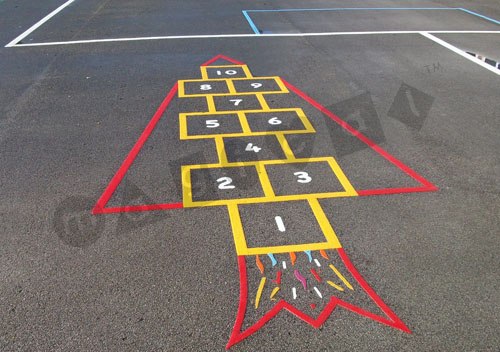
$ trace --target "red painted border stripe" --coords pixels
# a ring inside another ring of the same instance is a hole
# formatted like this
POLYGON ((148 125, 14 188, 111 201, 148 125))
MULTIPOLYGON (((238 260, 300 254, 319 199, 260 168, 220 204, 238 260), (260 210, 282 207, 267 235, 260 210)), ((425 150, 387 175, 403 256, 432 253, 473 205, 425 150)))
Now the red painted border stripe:
POLYGON ((132 212, 153 211, 158 210, 162 210, 179 209, 183 208, 183 203, 166 203, 164 204, 137 205, 126 206, 112 207, 103 208, 100 212, 102 214, 132 212))
POLYGON ((435 191, 438 189, 432 189, 428 187, 424 186, 423 187, 419 187, 397 188, 376 189, 362 190, 356 190, 359 196, 385 195, 392 194, 410 193, 425 192, 435 191))
POLYGON ((372 149, 394 165, 421 184, 423 185, 423 187, 417 188, 395 188, 372 190, 365 190, 357 193, 361 195, 372 195, 402 193, 416 192, 435 191, 439 189, 430 182, 396 158, 379 146, 372 140, 353 127, 319 103, 305 93, 282 78, 281 79, 286 86, 286 87, 305 100, 321 112, 329 117, 335 122, 366 144, 372 149))
POLYGON ((148 138, 155 128, 162 115, 176 94, 178 89, 178 83, 175 84, 161 104, 144 130, 118 170, 113 177, 94 207, 91 213, 96 214, 103 213, 106 205, 120 183, 142 148, 148 138))
POLYGON ((355 306, 349 307, 351 305, 343 301, 343 306, 346 308, 380 322, 394 327, 411 334, 411 331, 383 301, 364 279, 350 260, 343 248, 339 248, 337 251, 347 269, 365 291, 374 301, 390 320, 385 319, 370 312, 362 310, 361 308, 355 306))
POLYGON ((219 59, 222 59, 230 62, 237 65, 245 65, 245 63, 239 61, 223 55, 221 54, 218 55, 211 59, 199 66, 207 66, 211 64, 219 59))

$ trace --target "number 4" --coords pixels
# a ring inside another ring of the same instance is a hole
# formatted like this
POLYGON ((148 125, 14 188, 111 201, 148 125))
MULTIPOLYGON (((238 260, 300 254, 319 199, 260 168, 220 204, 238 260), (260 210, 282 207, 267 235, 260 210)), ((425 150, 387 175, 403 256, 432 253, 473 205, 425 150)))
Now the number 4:
POLYGON ((258 153, 262 148, 259 147, 255 145, 255 147, 252 143, 248 143, 245 149, 245 151, 252 151, 258 153))

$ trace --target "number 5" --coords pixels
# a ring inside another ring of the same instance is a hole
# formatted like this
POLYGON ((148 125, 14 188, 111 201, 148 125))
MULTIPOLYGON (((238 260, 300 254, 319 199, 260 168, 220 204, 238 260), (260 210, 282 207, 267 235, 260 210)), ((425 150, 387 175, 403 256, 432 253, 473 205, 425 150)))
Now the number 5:
POLYGON ((215 128, 220 126, 219 122, 217 121, 219 120, 206 120, 206 127, 209 128, 215 128))

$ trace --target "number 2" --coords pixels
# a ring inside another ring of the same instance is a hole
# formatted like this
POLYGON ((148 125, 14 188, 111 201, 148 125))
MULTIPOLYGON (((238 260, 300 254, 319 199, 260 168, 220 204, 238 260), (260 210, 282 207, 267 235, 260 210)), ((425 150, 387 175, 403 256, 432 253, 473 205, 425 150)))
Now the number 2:
POLYGON ((295 172, 294 175, 297 176, 297 182, 300 183, 308 183, 312 181, 312 179, 307 172, 299 171, 301 172, 295 172))
POLYGON ((233 180, 229 177, 222 177, 216 180, 219 183, 218 188, 221 189, 234 189, 235 187, 232 183, 233 180))

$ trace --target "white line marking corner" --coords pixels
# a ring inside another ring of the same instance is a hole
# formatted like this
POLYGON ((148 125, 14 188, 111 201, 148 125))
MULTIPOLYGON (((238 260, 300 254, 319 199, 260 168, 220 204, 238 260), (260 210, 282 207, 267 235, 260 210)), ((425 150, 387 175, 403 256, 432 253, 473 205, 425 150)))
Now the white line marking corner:
POLYGON ((460 49, 437 37, 433 35, 428 32, 420 32, 421 35, 435 42, 452 51, 473 62, 481 66, 498 75, 500 75, 500 70, 480 60, 460 49))
POLYGON ((54 16, 61 11, 70 4, 76 0, 69 0, 63 4, 36 23, 20 35, 4 46, 7 47, 12 47, 14 46, 20 41, 37 29, 54 16))

